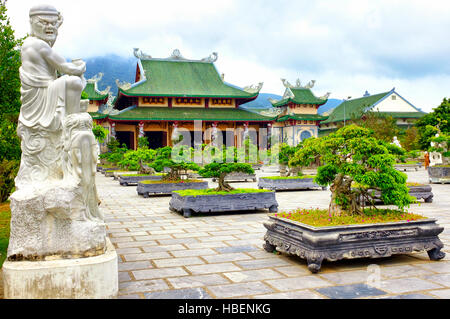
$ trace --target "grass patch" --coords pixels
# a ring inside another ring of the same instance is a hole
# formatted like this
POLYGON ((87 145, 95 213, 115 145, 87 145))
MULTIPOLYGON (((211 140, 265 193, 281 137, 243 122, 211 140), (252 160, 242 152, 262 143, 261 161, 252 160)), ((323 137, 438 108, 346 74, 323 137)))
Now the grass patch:
POLYGON ((390 209, 378 209, 368 208, 364 209, 364 215, 357 215, 343 214, 340 216, 331 216, 327 209, 298 209, 294 211, 275 213, 270 215, 280 218, 284 218, 316 227, 339 226, 346 225, 369 224, 383 223, 405 221, 409 222, 417 220, 426 219, 426 217, 420 215, 402 211, 390 209))
POLYGON ((405 162, 401 162, 394 165, 407 165, 420 164, 420 162, 418 161, 409 161, 405 162))
POLYGON ((10 221, 11 217, 10 206, 8 202, 5 202, 0 204, 0 269, 7 255, 7 250, 9 241, 10 231, 10 221))
POLYGON ((424 186, 426 185, 422 183, 412 182, 406 182, 406 186, 424 186))
POLYGON ((446 168, 450 167, 450 165, 448 164, 438 164, 430 167, 446 167, 446 168))
POLYGON ((296 179, 300 179, 313 178, 316 176, 310 175, 303 175, 301 176, 275 176, 261 177, 261 178, 273 180, 279 180, 296 179))
POLYGON ((250 193, 254 193, 273 192, 269 190, 259 189, 252 189, 246 188, 248 189, 236 189, 226 192, 228 191, 217 191, 214 189, 208 189, 194 190, 190 189, 186 190, 174 191, 174 193, 176 193, 180 195, 181 196, 189 196, 210 195, 230 195, 235 194, 250 193))
POLYGON ((147 184, 166 184, 185 183, 193 183, 204 182, 203 180, 187 179, 182 179, 177 181, 167 180, 168 181, 162 180, 157 181, 147 180, 141 181, 138 183, 147 184))

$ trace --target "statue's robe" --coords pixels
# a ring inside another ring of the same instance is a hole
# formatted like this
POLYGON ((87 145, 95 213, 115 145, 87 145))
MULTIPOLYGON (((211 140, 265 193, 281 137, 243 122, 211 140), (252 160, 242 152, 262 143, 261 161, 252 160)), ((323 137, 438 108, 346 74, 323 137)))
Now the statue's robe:
POLYGON ((62 175, 61 162, 61 158, 62 142, 61 138, 62 128, 62 122, 64 115, 66 75, 62 77, 37 75, 26 72, 22 67, 19 69, 21 82, 21 99, 22 105, 20 111, 18 127, 17 131, 21 141, 22 153, 20 169, 16 178, 16 188, 20 188, 33 181, 48 181, 61 179, 62 175))

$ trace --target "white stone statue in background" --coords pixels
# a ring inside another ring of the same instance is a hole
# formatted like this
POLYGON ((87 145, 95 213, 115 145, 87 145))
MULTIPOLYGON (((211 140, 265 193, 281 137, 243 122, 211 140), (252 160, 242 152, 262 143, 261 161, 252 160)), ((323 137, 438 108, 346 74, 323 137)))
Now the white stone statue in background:
POLYGON ((22 64, 20 71, 22 103, 17 131, 21 141, 22 154, 20 167, 16 180, 16 190, 11 196, 11 232, 8 254, 8 260, 46 260, 46 258, 76 258, 104 254, 106 241, 106 233, 103 217, 98 207, 99 203, 95 183, 96 162, 98 154, 96 141, 92 131, 92 119, 86 111, 87 105, 84 100, 80 105, 81 93, 86 83, 83 75, 86 69, 85 62, 79 59, 68 62, 52 49, 57 37, 59 27, 63 20, 62 16, 52 5, 40 5, 30 8, 31 35, 24 41, 21 52, 22 64))
POLYGON ((398 139, 397 140, 397 136, 394 136, 393 138, 393 142, 390 144, 393 144, 401 148, 402 148, 402 147, 398 139))

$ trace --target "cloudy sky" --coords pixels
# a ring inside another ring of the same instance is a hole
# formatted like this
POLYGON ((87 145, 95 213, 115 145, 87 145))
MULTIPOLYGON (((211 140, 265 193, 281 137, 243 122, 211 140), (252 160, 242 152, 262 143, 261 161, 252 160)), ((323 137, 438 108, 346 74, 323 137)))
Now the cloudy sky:
POLYGON ((416 106, 426 111, 438 106, 444 97, 450 97, 450 1, 400 0, 271 0, 226 0, 222 1, 200 0, 119 0, 7 0, 8 15, 18 38, 29 32, 28 11, 31 6, 42 3, 52 4, 64 15, 64 22, 59 31, 59 37, 54 48, 64 56, 87 58, 112 53, 127 57, 132 56, 132 49, 136 47, 153 57, 168 57, 177 47, 185 58, 199 59, 208 56, 215 51, 220 55, 215 67, 224 74, 227 82, 240 86, 265 82, 262 91, 282 95, 285 90, 279 78, 284 78, 293 83, 298 77, 304 85, 312 79, 317 81, 313 90, 317 97, 331 91, 331 98, 361 97, 367 89, 372 94, 388 91, 395 87, 397 92, 416 106))

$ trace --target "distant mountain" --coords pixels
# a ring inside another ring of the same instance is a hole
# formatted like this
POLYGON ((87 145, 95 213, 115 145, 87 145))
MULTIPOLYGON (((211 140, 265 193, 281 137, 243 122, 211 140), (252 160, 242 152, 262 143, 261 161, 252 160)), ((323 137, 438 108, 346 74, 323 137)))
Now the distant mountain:
POLYGON ((323 115, 324 113, 328 113, 329 114, 331 110, 335 108, 343 102, 343 100, 335 99, 328 99, 328 100, 325 104, 321 105, 318 109, 318 114, 323 115))
POLYGON ((118 78, 121 82, 125 81, 134 84, 137 61, 136 57, 129 57, 127 58, 112 54, 103 56, 95 57, 84 59, 86 63, 86 69, 85 78, 87 79, 91 78, 100 72, 103 72, 103 78, 98 83, 98 88, 100 91, 106 89, 107 86, 111 86, 111 91, 116 97, 118 89, 115 82, 118 78))

